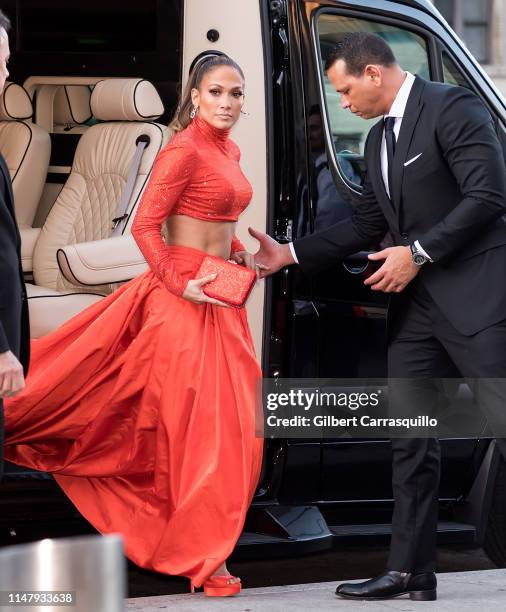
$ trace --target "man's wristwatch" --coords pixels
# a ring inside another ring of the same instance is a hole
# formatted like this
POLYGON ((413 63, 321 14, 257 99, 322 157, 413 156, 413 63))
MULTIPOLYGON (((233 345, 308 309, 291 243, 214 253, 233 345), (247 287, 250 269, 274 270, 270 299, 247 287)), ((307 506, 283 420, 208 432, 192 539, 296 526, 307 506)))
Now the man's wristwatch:
POLYGON ((428 259, 422 252, 418 250, 415 244, 411 244, 410 247, 412 258, 413 263, 418 266, 422 266, 424 264, 428 261, 428 259))

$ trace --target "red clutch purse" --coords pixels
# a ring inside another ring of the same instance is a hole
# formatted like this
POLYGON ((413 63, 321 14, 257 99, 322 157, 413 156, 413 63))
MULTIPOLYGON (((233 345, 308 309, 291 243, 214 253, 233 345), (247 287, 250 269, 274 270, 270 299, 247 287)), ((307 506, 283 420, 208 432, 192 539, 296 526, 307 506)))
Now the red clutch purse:
POLYGON ((235 307, 242 307, 246 301, 255 283, 257 276, 254 270, 212 255, 206 255, 201 264, 196 274, 195 278, 201 278, 212 274, 217 273, 217 277, 212 281, 203 286, 203 292, 210 297, 214 298, 235 307))

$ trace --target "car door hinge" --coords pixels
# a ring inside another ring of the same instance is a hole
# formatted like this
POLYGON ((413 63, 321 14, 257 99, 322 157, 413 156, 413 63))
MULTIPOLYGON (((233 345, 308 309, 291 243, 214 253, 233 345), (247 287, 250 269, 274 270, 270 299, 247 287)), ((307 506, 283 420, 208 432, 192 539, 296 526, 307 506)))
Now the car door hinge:
POLYGON ((291 242, 293 233, 292 231, 293 227, 293 220, 284 218, 276 220, 275 229, 275 237, 277 241, 284 243, 291 242))
POLYGON ((285 22, 287 17, 287 9, 286 0, 271 0, 270 4, 270 8, 272 21, 272 26, 279 26, 285 22))

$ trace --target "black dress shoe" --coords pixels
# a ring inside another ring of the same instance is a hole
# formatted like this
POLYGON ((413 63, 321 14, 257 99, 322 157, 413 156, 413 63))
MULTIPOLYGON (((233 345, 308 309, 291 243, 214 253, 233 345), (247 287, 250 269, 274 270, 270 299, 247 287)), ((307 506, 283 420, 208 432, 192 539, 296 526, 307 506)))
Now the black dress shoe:
POLYGON ((430 572, 426 573, 418 573, 414 574, 410 573, 394 571, 387 571, 377 577, 360 583, 344 583, 339 585, 336 590, 336 595, 349 599, 374 600, 387 599, 405 594, 409 594, 410 600, 425 601, 432 601, 437 599, 437 582, 435 573, 430 572))

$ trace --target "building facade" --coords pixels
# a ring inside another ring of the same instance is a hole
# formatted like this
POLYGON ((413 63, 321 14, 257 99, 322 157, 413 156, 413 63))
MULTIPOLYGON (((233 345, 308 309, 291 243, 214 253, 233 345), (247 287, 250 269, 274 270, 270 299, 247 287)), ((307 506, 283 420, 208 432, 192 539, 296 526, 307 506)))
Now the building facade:
POLYGON ((482 65, 504 95, 506 97, 506 0, 431 0, 459 36, 482 65))

